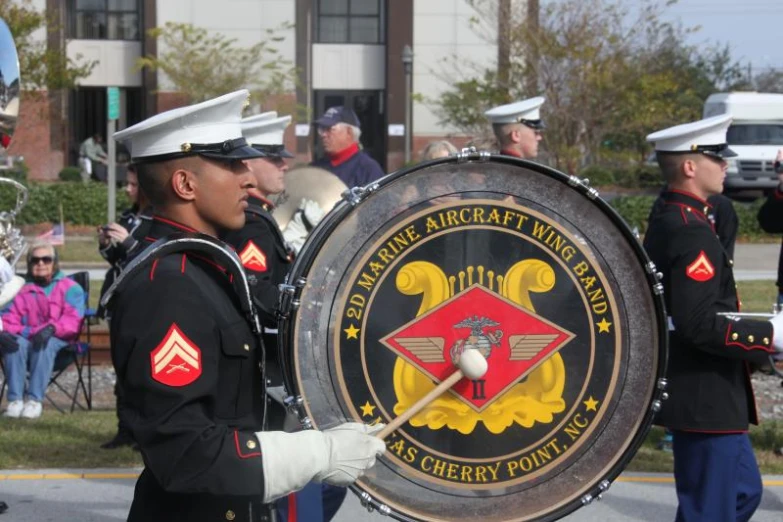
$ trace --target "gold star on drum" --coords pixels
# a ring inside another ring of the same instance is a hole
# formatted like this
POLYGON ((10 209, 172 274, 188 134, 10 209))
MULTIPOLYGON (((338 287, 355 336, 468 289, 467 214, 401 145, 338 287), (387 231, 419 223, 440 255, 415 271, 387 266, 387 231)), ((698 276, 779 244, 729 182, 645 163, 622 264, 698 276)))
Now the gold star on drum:
POLYGON ((374 185, 351 191, 317 227, 293 267, 281 296, 281 350, 292 404, 308 427, 327 428, 345 420, 390 423, 451 375, 463 350, 479 350, 489 366, 482 378, 460 380, 386 438, 388 452, 355 487, 365 503, 400 520, 437 521, 554 520, 591 501, 607 489, 643 441, 663 397, 666 350, 665 313, 654 269, 623 221, 582 181, 528 161, 464 152, 460 157, 436 161, 388 176, 374 185))

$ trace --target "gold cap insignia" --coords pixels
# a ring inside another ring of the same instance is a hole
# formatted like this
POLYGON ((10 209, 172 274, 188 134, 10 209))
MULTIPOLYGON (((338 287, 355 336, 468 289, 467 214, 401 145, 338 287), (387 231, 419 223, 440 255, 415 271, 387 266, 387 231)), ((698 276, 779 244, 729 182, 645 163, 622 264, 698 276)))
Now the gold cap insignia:
POLYGON ((192 147, 190 143, 186 142, 181 145, 181 151, 185 153, 187 153, 191 151, 192 147))

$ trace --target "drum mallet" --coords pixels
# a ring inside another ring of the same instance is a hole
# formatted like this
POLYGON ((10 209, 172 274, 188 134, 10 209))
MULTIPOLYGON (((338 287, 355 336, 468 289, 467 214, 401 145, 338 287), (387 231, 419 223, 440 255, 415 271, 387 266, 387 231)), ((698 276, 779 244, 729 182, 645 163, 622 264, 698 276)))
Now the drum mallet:
POLYGON ((464 377, 473 380, 481 378, 487 372, 488 366, 487 361, 481 353, 475 349, 468 349, 461 354, 456 364, 457 370, 404 412, 389 423, 380 431, 374 435, 382 440, 399 428, 411 418, 422 410, 433 401, 453 386, 464 377))

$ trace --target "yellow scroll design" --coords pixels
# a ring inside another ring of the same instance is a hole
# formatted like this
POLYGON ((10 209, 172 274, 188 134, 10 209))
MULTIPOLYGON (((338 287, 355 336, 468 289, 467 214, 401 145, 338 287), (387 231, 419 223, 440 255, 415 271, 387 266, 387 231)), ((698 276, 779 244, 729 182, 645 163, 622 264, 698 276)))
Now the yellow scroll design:
MULTIPOLYGON (((522 382, 515 385, 482 411, 478 413, 461 400, 446 392, 409 421, 415 427, 426 426, 434 430, 447 427, 465 434, 470 434, 481 421, 491 433, 499 434, 515 423, 528 429, 537 422, 552 423, 554 414, 564 411, 566 402, 562 399, 565 383, 565 367, 561 356, 556 353, 545 361, 522 382)), ((553 268, 543 261, 530 259, 517 262, 502 276, 482 266, 469 266, 450 278, 435 264, 422 261, 411 262, 402 267, 396 277, 397 290, 406 295, 422 295, 418 317, 473 284, 479 284, 534 312, 530 296, 532 292, 541 293, 550 291, 555 286, 555 274, 553 268)), ((393 374, 393 382, 397 400, 394 411, 397 416, 435 387, 430 378, 402 358, 397 357, 393 374)))

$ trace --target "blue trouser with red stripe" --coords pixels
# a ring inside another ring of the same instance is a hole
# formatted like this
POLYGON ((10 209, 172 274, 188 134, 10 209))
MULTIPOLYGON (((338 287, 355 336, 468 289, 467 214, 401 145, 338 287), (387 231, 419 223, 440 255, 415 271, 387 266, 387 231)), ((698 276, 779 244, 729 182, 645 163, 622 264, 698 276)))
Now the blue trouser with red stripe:
POLYGON ((675 522, 748 522, 760 503, 763 489, 759 469, 747 434, 715 434, 673 431, 673 446, 676 488, 679 503, 675 522))
POLYGON ((336 514, 343 502, 347 493, 346 488, 310 482, 301 490, 280 499, 276 502, 276 506, 280 522, 329 522, 336 514))

